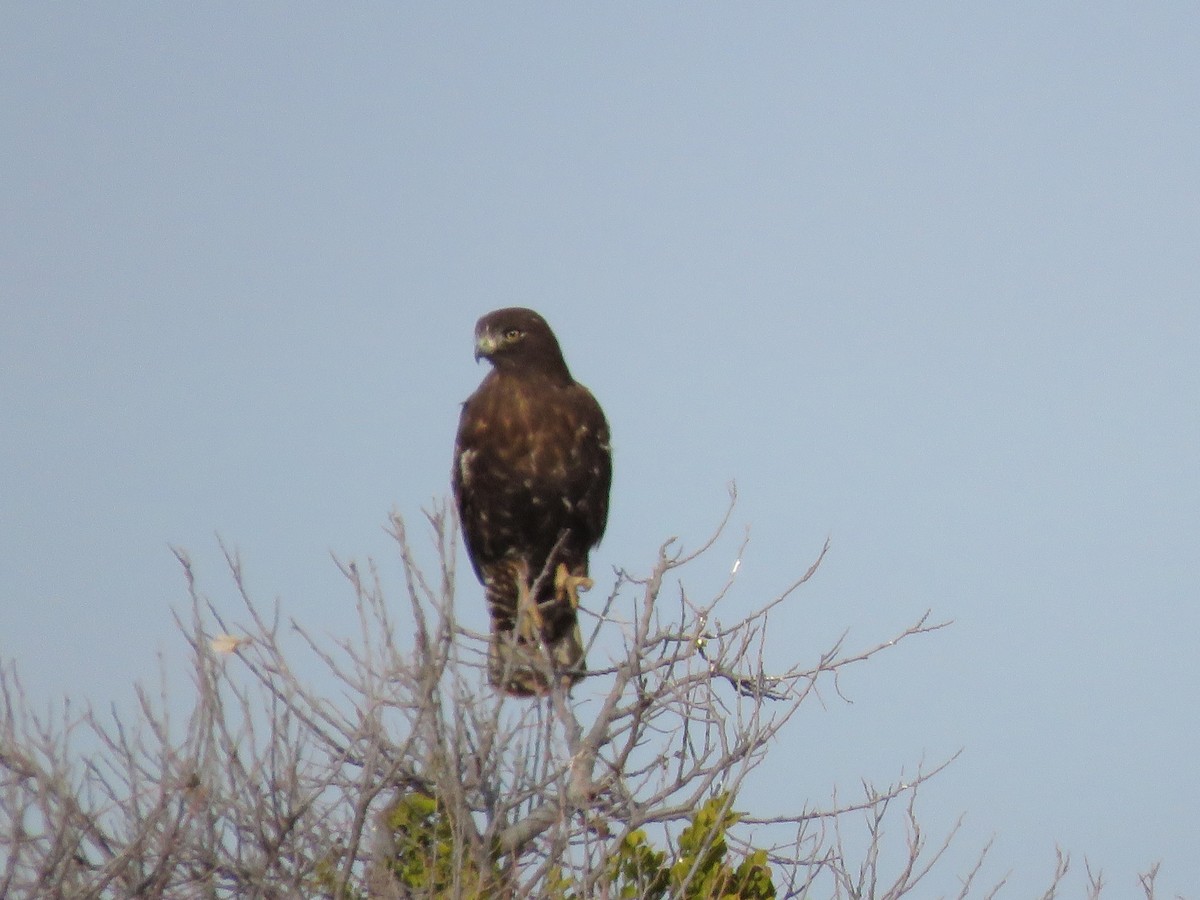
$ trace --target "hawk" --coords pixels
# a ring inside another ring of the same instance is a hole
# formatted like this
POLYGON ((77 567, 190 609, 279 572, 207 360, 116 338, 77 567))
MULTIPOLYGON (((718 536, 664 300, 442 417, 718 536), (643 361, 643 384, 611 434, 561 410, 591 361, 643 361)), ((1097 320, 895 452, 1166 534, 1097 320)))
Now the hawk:
POLYGON ((612 470, 609 428, 602 409, 587 388, 572 379, 553 331, 539 313, 523 308, 505 308, 484 315, 475 327, 475 358, 486 358, 493 367, 463 406, 455 445, 452 485, 468 555, 484 590, 491 618, 488 672, 491 683, 516 696, 544 694, 561 678, 572 684, 585 674, 584 648, 577 619, 578 591, 589 589, 588 552, 600 541, 606 527, 612 470))

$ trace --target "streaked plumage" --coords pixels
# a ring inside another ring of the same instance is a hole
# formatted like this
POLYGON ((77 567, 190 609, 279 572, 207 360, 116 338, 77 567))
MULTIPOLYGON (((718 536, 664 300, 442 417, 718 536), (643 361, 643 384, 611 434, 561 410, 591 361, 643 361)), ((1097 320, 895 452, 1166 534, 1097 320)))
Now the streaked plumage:
POLYGON ((521 695, 544 693, 558 676, 578 680, 585 670, 584 650, 577 618, 578 590, 588 588, 588 551, 600 541, 606 525, 611 474, 609 431, 603 412, 587 388, 572 379, 552 330, 536 312, 521 307, 496 310, 480 319, 475 330, 476 358, 487 357, 493 368, 463 406, 455 447, 452 484, 469 558, 484 588, 492 620, 489 679, 510 693, 521 695))

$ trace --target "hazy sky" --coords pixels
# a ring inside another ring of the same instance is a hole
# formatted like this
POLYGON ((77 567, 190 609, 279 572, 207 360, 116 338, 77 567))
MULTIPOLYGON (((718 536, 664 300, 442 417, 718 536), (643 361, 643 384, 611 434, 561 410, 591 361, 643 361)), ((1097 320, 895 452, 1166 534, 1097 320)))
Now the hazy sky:
MULTIPOLYGON (((574 372, 601 400, 613 425, 616 472, 608 537, 593 558, 595 572, 646 571, 667 535, 694 546, 718 521, 731 479, 741 495, 730 534, 686 581, 697 598, 718 588, 747 526, 753 536, 726 614, 744 613, 800 575, 829 536, 833 547, 819 575, 772 620, 770 661, 811 661, 847 628, 851 647, 879 642, 930 610, 955 626, 907 645, 846 677, 847 706, 828 693, 786 729, 740 804, 757 812, 789 812, 965 749, 923 797, 931 828, 968 816, 940 883, 951 885, 993 833, 992 877, 1015 870, 1005 897, 1031 896, 1049 880, 1055 843, 1105 869, 1115 897, 1135 894, 1135 873, 1161 857, 1164 894, 1200 886, 1200 605, 1200 8, 1194 4, 1034 3, 985 4, 4 4, 0 23, 0 661, 15 662, 37 704, 62 696, 128 704, 133 682, 185 664, 169 611, 186 597, 169 544, 187 548, 212 596, 231 599, 215 535, 242 551, 252 590, 317 630, 341 631, 353 600, 328 555, 378 559, 392 596, 402 599, 399 565, 382 527, 391 508, 411 517, 445 494, 458 405, 485 372, 470 357, 473 321, 495 306, 531 305, 555 326, 574 372)), ((479 586, 464 576, 459 601, 475 611, 479 586)))

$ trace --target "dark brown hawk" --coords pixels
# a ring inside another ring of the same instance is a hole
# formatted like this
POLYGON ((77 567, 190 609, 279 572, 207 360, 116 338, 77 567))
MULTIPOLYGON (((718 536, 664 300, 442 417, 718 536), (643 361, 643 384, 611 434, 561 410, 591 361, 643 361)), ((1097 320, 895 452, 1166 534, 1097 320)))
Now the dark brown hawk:
POLYGON ((493 367, 463 406, 456 440, 452 484, 469 558, 484 588, 491 616, 491 638, 488 661, 489 680, 510 693, 522 696, 547 692, 559 679, 578 680, 585 672, 584 648, 577 619, 578 591, 590 587, 588 553, 601 539, 606 525, 612 469, 609 430, 604 414, 590 391, 571 377, 555 335, 542 317, 530 309, 507 308, 484 315, 475 328, 475 356, 487 358, 493 367))

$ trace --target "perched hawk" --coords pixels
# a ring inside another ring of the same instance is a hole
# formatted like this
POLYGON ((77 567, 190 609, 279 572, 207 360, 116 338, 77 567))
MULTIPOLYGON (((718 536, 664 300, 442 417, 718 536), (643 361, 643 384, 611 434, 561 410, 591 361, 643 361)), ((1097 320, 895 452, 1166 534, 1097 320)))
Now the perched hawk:
POLYGON ((517 696, 545 693, 560 677, 575 681, 585 673, 584 646, 577 621, 578 591, 590 587, 588 553, 601 539, 606 525, 611 475, 609 428, 599 404, 586 388, 572 379, 556 338, 543 318, 530 309, 506 308, 484 315, 475 328, 475 357, 487 357, 493 368, 463 405, 456 442, 452 484, 469 558, 484 588, 492 620, 488 664, 490 682, 517 696))

